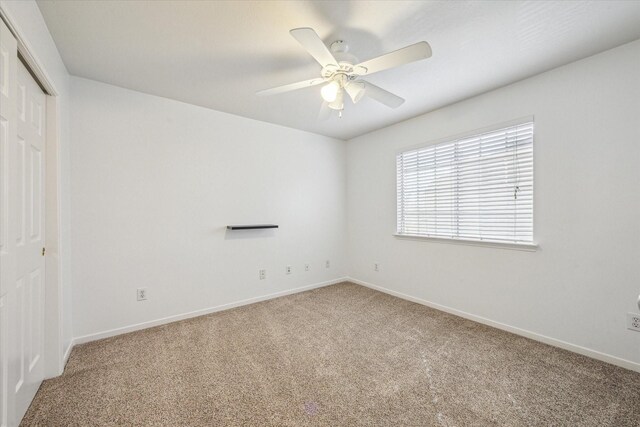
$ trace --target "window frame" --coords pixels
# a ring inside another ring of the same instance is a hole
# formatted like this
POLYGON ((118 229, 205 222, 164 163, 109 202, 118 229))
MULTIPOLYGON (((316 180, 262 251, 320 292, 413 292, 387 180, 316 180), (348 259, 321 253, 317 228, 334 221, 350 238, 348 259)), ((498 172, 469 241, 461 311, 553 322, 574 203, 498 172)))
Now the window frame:
POLYGON ((400 240, 417 241, 498 248, 501 249, 511 249, 523 251, 534 251, 539 250, 540 246, 537 240, 536 225, 536 193, 535 189, 536 171, 536 136, 534 116, 527 116, 515 119, 485 127, 476 129, 414 145, 398 148, 395 152, 394 158, 396 177, 395 206, 395 223, 393 236, 400 240), (533 144, 532 160, 533 166, 533 174, 532 185, 533 189, 532 224, 532 242, 512 242, 484 239, 456 238, 451 237, 431 236, 403 233, 399 233, 398 228, 398 202, 399 198, 398 189, 398 180, 397 157, 405 152, 428 147, 439 144, 450 142, 484 133, 490 132, 504 128, 525 124, 526 123, 534 123, 533 144))

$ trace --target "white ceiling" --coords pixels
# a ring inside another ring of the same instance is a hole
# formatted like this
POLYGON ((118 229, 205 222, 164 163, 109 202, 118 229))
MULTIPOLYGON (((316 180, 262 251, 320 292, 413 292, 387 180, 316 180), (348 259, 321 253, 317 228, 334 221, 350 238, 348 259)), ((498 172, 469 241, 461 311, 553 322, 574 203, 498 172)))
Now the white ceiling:
POLYGON ((39 6, 67 67, 71 74, 226 112, 343 139, 348 139, 640 38, 640 1, 335 1, 228 1, 39 1, 39 6), (346 104, 344 117, 320 121, 318 116, 321 100, 318 86, 271 97, 256 97, 255 91, 319 76, 320 67, 288 33, 295 27, 313 27, 328 45, 336 39, 345 40, 359 60, 365 60, 422 40, 428 41, 433 49, 432 58, 368 77, 370 81, 405 98, 405 104, 394 110, 366 98, 356 105, 346 104))

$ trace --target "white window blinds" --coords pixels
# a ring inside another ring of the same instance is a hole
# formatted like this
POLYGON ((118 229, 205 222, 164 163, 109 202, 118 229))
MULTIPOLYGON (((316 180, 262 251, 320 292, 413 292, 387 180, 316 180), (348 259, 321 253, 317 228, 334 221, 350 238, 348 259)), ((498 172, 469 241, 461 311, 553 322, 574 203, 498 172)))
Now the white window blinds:
POLYGON ((455 140, 403 152, 397 155, 397 234, 469 240, 480 240, 517 243, 533 243, 533 123, 529 122, 455 140))

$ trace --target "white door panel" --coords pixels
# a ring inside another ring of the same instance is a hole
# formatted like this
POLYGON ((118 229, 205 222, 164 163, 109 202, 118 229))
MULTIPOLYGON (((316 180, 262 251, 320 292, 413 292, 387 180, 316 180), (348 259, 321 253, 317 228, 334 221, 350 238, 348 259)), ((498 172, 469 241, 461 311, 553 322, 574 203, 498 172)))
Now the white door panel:
POLYGON ((0 20, 0 275, 1 279, 0 292, 0 426, 13 426, 19 423, 43 380, 44 304, 44 258, 41 251, 44 246, 44 151, 45 95, 17 57, 16 41, 0 20))
POLYGON ((42 256, 44 223, 43 213, 44 201, 43 185, 44 169, 44 131, 43 133, 45 96, 24 65, 18 61, 17 80, 19 105, 25 99, 23 111, 18 113, 17 128, 16 164, 18 168, 17 196, 18 202, 15 210, 19 227, 16 231, 17 276, 22 286, 16 289, 17 316, 16 323, 20 324, 17 350, 20 370, 20 374, 16 384, 16 414, 19 419, 24 415, 43 379, 43 365, 42 361, 44 318, 43 314, 44 308, 43 299, 44 257, 42 256))
POLYGON ((16 295, 16 243, 14 231, 16 227, 15 217, 9 210, 15 206, 14 193, 11 187, 15 185, 15 166, 11 159, 14 154, 17 131, 17 105, 16 101, 17 83, 17 43, 0 19, 0 361, 2 365, 0 371, 0 425, 4 427, 15 424, 15 381, 17 377, 17 360, 14 355, 17 336, 15 326, 11 323, 13 302, 16 295))

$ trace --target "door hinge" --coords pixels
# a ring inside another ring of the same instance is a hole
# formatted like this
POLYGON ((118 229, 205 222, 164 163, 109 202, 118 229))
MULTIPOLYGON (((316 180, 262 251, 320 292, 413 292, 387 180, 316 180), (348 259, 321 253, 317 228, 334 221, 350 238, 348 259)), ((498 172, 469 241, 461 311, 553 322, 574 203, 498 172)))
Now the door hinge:
POLYGON ((42 256, 46 256, 45 255, 46 250, 44 246, 42 249, 42 256))

